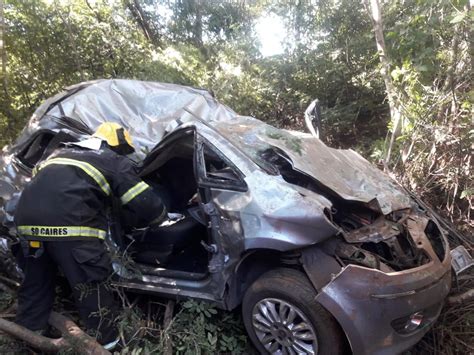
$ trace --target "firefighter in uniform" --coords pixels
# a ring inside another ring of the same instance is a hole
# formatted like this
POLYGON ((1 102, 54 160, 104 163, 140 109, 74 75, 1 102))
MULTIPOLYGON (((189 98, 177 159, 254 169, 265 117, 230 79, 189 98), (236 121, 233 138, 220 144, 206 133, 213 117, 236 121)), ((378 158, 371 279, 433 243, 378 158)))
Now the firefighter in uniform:
POLYGON ((104 243, 110 220, 107 215, 115 199, 120 204, 120 220, 124 227, 144 227, 153 223, 160 223, 167 214, 162 201, 147 184, 138 177, 131 161, 123 155, 133 152, 133 146, 128 132, 116 123, 102 123, 88 143, 62 148, 37 167, 35 176, 22 193, 15 214, 15 221, 22 245, 24 258, 22 262, 25 276, 18 294, 18 309, 16 323, 35 331, 45 330, 55 295, 55 280, 57 267, 62 271, 70 284, 81 319, 88 330, 95 331, 100 344, 112 344, 117 337, 117 330, 113 323, 117 312, 116 302, 105 282, 112 274, 111 261, 104 243), (98 146, 90 150, 91 141, 98 146))

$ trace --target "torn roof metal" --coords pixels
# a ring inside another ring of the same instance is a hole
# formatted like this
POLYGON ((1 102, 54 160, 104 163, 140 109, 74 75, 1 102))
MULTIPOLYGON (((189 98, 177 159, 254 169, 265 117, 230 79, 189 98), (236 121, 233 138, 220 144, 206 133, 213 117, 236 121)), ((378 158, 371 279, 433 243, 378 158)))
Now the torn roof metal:
POLYGON ((214 99, 210 93, 204 90, 172 84, 119 79, 101 80, 82 83, 68 87, 65 91, 45 101, 34 113, 23 133, 16 143, 20 144, 25 140, 35 131, 41 128, 54 129, 65 128, 54 122, 54 118, 66 116, 86 126, 92 131, 102 123, 106 121, 111 121, 119 123, 130 131, 135 145, 145 152, 150 150, 163 138, 164 134, 174 130, 177 121, 184 122, 196 119, 195 115, 207 121, 231 120, 237 116, 234 111, 214 99))
POLYGON ((401 191, 391 179, 369 163, 354 151, 329 148, 319 140, 310 135, 278 129, 250 117, 239 116, 233 110, 218 102, 208 91, 178 85, 130 80, 113 79, 88 82, 75 85, 68 88, 63 92, 45 101, 35 112, 16 144, 21 145, 36 131, 42 128, 54 130, 69 130, 55 119, 64 115, 93 130, 104 121, 115 121, 129 130, 141 158, 157 144, 168 133, 173 131, 184 122, 203 121, 231 142, 259 165, 264 164, 259 156, 260 152, 272 147, 276 147, 284 151, 291 160, 294 168, 309 175, 345 199, 368 203, 375 200, 383 213, 410 207, 411 203, 409 197, 401 191))

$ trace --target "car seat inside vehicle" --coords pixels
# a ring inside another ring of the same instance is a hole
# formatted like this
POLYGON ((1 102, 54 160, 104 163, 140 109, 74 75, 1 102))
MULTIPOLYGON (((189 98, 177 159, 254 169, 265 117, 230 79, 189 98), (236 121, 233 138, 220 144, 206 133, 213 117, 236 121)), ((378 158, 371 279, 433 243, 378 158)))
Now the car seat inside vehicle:
POLYGON ((152 226, 136 232, 133 237, 134 241, 131 248, 131 256, 137 263, 149 266, 165 268, 169 270, 174 270, 197 273, 207 273, 208 253, 201 243, 208 241, 207 222, 198 205, 198 188, 193 168, 194 152, 194 142, 193 135, 188 135, 170 143, 170 146, 164 148, 156 158, 150 163, 148 172, 143 178, 161 197, 169 213, 169 218, 158 226, 152 226))
POLYGON ((188 215, 170 225, 164 225, 147 228, 136 241, 134 261, 152 266, 159 266, 182 271, 205 272, 207 267, 207 253, 201 244, 207 233, 206 227, 189 215, 188 215))

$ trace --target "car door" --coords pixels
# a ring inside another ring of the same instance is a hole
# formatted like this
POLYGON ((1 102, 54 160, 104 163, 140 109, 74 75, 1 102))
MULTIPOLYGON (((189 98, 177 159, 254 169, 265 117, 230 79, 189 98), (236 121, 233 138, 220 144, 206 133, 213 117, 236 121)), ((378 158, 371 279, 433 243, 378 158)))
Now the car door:
POLYGON ((213 253, 209 265, 209 270, 213 277, 213 287, 220 292, 220 296, 223 297, 225 287, 244 249, 244 237, 240 214, 241 209, 248 204, 249 198, 248 189, 243 172, 233 163, 232 151, 225 147, 214 144, 202 136, 196 134, 195 163, 195 174, 197 179, 202 208, 208 217, 211 228, 211 244, 208 249, 213 253))

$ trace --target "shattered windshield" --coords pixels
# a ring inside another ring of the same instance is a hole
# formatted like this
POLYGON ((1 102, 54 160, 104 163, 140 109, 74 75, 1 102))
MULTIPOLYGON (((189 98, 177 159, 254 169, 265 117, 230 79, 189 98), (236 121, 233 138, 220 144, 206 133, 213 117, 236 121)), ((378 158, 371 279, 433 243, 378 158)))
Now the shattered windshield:
POLYGON ((267 139, 272 139, 281 141, 287 149, 293 151, 295 154, 302 155, 302 140, 283 130, 278 129, 250 117, 239 117, 239 120, 228 122, 213 122, 213 127, 226 137, 228 140, 242 151, 249 157, 260 167, 270 174, 275 175, 279 174, 279 170, 272 157, 271 151, 274 151, 275 146, 269 143, 267 139))
POLYGON ((363 158, 353 150, 341 150, 328 147, 324 143, 308 134, 278 129, 250 117, 238 117, 236 121, 220 122, 213 122, 213 126, 232 143, 249 156, 252 160, 266 171, 272 174, 279 174, 278 164, 273 158, 275 153, 291 163, 294 169, 305 173, 311 176, 345 199, 362 201, 367 203, 375 198, 384 213, 410 207, 410 200, 390 178, 363 158))

